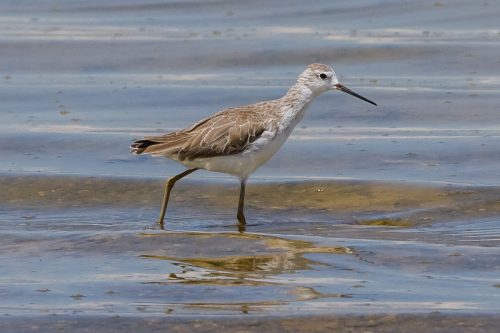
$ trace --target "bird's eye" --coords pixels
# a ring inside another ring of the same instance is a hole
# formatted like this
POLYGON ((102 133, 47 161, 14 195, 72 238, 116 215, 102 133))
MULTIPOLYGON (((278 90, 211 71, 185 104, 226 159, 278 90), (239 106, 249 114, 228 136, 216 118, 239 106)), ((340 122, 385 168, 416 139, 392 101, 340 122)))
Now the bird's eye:
POLYGON ((322 73, 318 76, 322 79, 326 79, 327 77, 328 76, 324 73, 322 73))

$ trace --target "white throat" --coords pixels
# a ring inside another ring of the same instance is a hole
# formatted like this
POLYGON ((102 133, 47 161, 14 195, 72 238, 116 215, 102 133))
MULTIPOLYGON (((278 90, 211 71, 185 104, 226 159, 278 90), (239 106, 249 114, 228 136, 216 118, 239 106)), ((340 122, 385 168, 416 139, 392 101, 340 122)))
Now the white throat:
POLYGON ((282 116, 282 122, 281 120, 280 130, 284 130, 289 135, 293 129, 302 119, 306 111, 315 98, 323 92, 315 92, 299 80, 280 100, 282 116))

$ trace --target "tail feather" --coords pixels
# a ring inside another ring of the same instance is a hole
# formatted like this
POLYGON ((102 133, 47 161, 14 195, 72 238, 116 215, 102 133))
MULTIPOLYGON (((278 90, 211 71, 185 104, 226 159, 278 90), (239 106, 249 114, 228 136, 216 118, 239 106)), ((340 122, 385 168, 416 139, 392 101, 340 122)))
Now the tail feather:
POLYGON ((185 144, 185 140, 184 136, 176 135, 168 135, 160 137, 147 137, 143 139, 136 141, 131 145, 132 153, 137 154, 150 154, 154 156, 165 156, 169 157, 174 156, 179 153, 179 152, 185 144))
POLYGON ((130 147, 132 149, 132 153, 137 154, 141 154, 149 147, 157 144, 160 142, 151 141, 153 140, 144 139, 142 140, 138 140, 133 143, 130 147))

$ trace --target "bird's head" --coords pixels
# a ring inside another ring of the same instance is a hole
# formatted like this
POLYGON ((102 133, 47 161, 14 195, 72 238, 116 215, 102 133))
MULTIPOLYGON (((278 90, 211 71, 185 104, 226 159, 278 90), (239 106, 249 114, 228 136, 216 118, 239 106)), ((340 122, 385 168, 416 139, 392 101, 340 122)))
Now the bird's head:
POLYGON ((340 90, 374 105, 378 105, 370 100, 356 93, 350 89, 339 83, 338 79, 335 72, 332 67, 322 64, 310 64, 303 73, 301 73, 298 79, 298 82, 308 87, 314 94, 318 95, 329 90, 340 90))

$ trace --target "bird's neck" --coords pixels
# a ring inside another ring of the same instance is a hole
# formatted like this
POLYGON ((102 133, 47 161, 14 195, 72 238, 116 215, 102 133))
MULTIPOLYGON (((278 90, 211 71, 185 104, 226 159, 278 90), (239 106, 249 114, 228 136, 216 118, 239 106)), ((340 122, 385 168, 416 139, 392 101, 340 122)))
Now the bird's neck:
POLYGON ((295 85, 291 87, 288 91, 280 100, 282 107, 282 112, 304 113, 309 106, 316 97, 322 92, 314 91, 306 85, 299 81, 295 85))
POLYGON ((303 117, 307 109, 312 102, 319 94, 314 93, 310 88, 300 82, 294 85, 289 90, 280 100, 280 109, 282 122, 282 126, 287 127, 290 132, 293 129, 303 117))
POLYGON ((300 106, 301 105, 306 105, 312 102, 317 95, 308 87, 304 84, 299 81, 295 85, 291 87, 288 91, 282 98, 283 101, 286 101, 287 104, 300 106))

